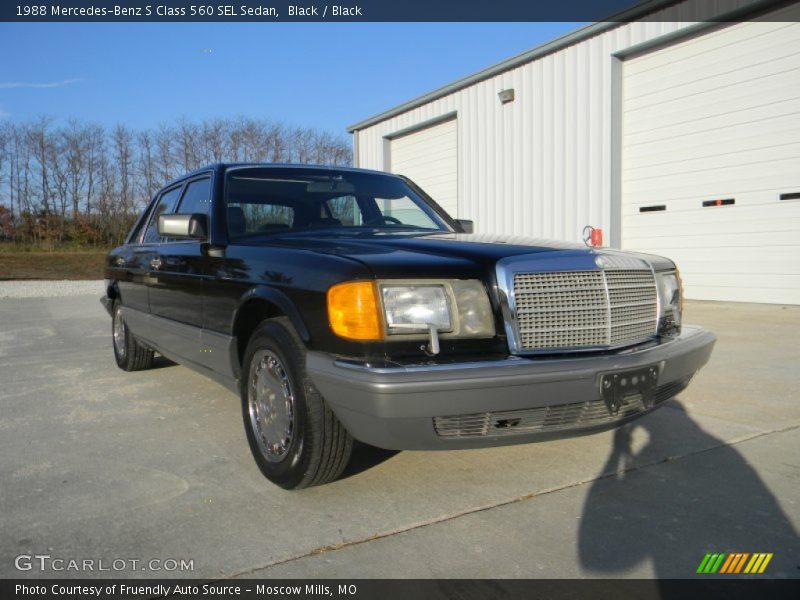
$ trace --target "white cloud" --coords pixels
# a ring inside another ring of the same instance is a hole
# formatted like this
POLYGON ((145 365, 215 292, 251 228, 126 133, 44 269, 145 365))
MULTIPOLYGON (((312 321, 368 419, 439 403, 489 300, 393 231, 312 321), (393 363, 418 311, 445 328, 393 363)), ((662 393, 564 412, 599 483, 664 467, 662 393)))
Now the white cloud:
POLYGON ((83 78, 73 78, 55 82, 43 82, 39 83, 21 82, 0 82, 0 89, 6 89, 29 88, 39 89, 63 87, 66 86, 83 81, 83 78))

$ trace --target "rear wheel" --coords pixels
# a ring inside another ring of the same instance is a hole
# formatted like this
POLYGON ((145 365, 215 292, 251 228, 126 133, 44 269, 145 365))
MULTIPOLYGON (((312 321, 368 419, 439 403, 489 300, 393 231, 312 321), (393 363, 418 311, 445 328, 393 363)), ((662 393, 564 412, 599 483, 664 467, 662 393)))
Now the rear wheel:
POLYGON ((244 424, 251 451, 262 473, 272 482, 286 489, 297 489, 326 483, 334 480, 340 476, 351 455, 353 440, 316 389, 305 371, 305 349, 287 318, 276 318, 264 321, 252 335, 244 355, 240 389, 244 424))
POLYGON ((123 318, 121 301, 116 300, 113 306, 112 315, 112 334, 114 354, 118 366, 122 369, 128 371, 144 370, 152 366, 154 351, 141 344, 138 340, 130 331, 123 318))

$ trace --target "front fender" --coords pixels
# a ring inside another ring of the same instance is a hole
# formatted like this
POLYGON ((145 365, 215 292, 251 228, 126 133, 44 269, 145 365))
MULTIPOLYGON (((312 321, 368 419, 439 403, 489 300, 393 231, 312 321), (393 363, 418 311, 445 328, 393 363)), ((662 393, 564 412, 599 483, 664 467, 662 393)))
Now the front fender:
POLYGON ((254 286, 245 292, 240 299, 231 324, 231 331, 236 331, 236 327, 242 308, 246 306, 248 302, 255 300, 262 300, 270 303, 279 309, 291 322, 301 339, 305 342, 310 341, 310 335, 307 327, 297 308, 289 297, 278 289, 260 286, 254 286))

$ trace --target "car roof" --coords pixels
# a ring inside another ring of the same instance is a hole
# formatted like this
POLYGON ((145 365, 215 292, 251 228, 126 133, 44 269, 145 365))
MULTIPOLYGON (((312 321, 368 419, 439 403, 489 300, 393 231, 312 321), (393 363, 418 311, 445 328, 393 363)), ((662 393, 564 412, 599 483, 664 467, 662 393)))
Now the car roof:
POLYGON ((186 181, 194 177, 211 172, 217 173, 221 173, 233 168, 246 168, 250 167, 257 168, 295 168, 299 170, 306 170, 311 171, 318 170, 376 174, 393 177, 399 177, 399 175, 382 171, 344 166, 310 164, 290 163, 239 162, 238 162, 221 162, 217 163, 211 163, 191 171, 171 181, 167 184, 159 188, 157 195, 171 187, 182 184, 186 181))
POLYGON ((251 167, 256 168, 293 168, 305 170, 320 170, 349 172, 360 173, 369 173, 394 176, 396 175, 382 171, 351 167, 346 166, 311 164, 289 163, 240 162, 223 162, 209 164, 199 168, 177 179, 176 182, 211 170, 218 171, 227 170, 233 168, 251 167))

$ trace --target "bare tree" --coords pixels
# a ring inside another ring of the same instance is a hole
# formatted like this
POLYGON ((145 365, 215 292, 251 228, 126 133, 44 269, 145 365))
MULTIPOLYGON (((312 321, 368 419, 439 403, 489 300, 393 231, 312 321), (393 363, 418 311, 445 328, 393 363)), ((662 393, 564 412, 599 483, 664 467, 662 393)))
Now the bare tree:
POLYGON ((112 135, 113 157, 118 177, 118 198, 120 207, 123 212, 130 212, 134 206, 133 197, 133 135, 124 125, 118 124, 113 130, 112 135))
POLYGON ((147 201, 153 196, 156 190, 155 154, 155 147, 152 133, 145 130, 138 134, 137 142, 139 157, 138 163, 139 167, 138 173, 140 182, 141 200, 147 201))
POLYGON ((173 131, 165 125, 161 125, 156 134, 157 170, 157 181, 166 183, 175 178, 177 171, 173 146, 173 131))
POLYGON ((198 157, 199 145, 199 130, 197 125, 183 118, 178 123, 176 130, 172 136, 176 138, 180 158, 182 163, 182 171, 187 172, 195 169, 201 164, 198 157))
POLYGON ((223 161, 226 154, 226 140, 227 134, 230 128, 230 123, 223 119, 213 119, 202 124, 202 132, 203 154, 206 161, 213 163, 218 163, 223 161))
POLYGON ((134 131, 122 123, 108 130, 99 125, 71 120, 58 128, 50 118, 43 117, 30 122, 17 124, 9 122, 0 123, 0 206, 4 206, 4 236, 10 231, 19 241, 50 244, 59 240, 109 245, 122 239, 134 216, 159 189, 182 173, 213 162, 295 162, 343 165, 351 164, 350 145, 340 136, 310 128, 290 128, 280 123, 256 118, 214 119, 198 122, 182 119, 174 124, 162 124, 159 128, 134 131))

